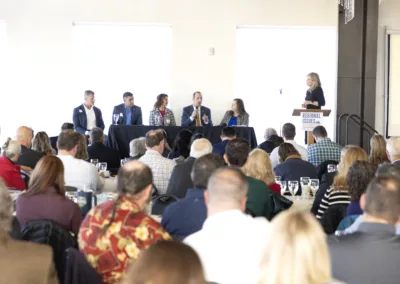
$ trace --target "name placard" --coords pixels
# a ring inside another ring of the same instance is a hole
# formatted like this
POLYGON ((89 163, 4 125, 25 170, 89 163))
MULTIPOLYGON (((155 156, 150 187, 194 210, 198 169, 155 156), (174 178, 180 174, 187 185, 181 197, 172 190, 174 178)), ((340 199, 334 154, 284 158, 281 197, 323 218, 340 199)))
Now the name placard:
POLYGON ((303 130, 308 131, 312 131, 315 127, 323 124, 323 113, 321 112, 311 113, 313 112, 301 112, 300 115, 302 120, 303 130))

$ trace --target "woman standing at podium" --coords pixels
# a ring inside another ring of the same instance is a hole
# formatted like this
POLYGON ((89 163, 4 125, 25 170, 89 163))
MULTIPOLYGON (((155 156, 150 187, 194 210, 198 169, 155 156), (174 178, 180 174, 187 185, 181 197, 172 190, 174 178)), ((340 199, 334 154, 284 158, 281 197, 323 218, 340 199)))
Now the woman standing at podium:
MULTIPOLYGON (((321 86, 321 82, 318 74, 316 73, 309 73, 307 76, 307 85, 309 88, 306 93, 305 101, 301 106, 307 109, 321 109, 322 106, 325 106, 325 101, 324 94, 323 90, 321 86)), ((308 144, 307 135, 307 130, 305 133, 305 144, 308 144)))

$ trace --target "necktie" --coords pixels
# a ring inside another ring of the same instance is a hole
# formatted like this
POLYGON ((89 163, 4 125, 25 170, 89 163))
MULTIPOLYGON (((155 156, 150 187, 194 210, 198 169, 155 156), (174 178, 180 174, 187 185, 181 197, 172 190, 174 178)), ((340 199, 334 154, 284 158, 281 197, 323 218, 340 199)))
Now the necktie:
POLYGON ((201 126, 200 115, 199 110, 198 113, 196 117, 196 126, 201 126))

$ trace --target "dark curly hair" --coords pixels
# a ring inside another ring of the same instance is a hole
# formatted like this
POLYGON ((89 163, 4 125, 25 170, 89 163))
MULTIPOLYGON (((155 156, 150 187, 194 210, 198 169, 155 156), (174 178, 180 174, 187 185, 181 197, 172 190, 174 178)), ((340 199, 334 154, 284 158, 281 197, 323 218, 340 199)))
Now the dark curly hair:
POLYGON ((346 179, 348 186, 349 195, 351 196, 351 200, 352 202, 360 200, 362 194, 366 191, 367 187, 370 182, 374 177, 377 169, 377 166, 368 161, 363 161, 359 160, 355 162, 349 169, 346 179))

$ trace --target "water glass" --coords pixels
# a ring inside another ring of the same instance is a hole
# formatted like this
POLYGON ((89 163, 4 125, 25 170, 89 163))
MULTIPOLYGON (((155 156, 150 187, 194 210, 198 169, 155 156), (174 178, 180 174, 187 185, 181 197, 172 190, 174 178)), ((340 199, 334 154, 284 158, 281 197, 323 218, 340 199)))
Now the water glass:
POLYGON ((115 123, 115 125, 117 125, 120 115, 118 114, 113 114, 113 119, 115 123))
POLYGON ((310 186, 313 193, 314 198, 319 188, 319 180, 317 179, 311 179, 310 182, 310 186))
POLYGON ((299 182, 297 181, 288 181, 288 187, 289 191, 293 197, 297 194, 299 187, 299 182))
POLYGON ((310 194, 310 187, 309 189, 310 181, 310 177, 301 177, 300 179, 300 183, 302 191, 302 195, 304 199, 305 199, 309 198, 310 194))
POLYGON ((121 167, 122 167, 130 160, 126 158, 125 159, 121 159, 120 163, 121 167))
POLYGON ((107 171, 107 164, 106 162, 102 162, 98 164, 98 168, 99 172, 103 172, 107 171))
POLYGON ((286 181, 278 181, 280 182, 276 182, 280 185, 281 189, 281 195, 284 195, 286 193, 287 185, 286 181))
POLYGON ((275 176, 275 179, 276 183, 280 183, 278 182, 281 181, 281 176, 275 176))
POLYGON ((99 163, 99 160, 97 159, 92 159, 91 158, 90 163, 94 164, 97 168, 97 164, 99 163))
POLYGON ((337 171, 337 165, 331 164, 330 163, 327 167, 328 171, 328 173, 333 173, 337 171))

